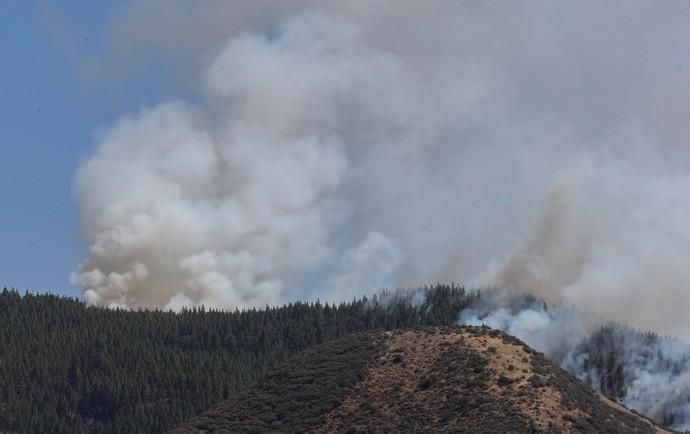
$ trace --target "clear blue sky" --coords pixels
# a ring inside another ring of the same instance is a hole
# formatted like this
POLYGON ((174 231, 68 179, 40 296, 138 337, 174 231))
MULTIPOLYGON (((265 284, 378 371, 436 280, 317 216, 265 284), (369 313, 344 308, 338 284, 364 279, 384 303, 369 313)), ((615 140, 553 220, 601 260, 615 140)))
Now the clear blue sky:
POLYGON ((73 178, 79 163, 96 145, 95 134, 98 128, 106 127, 122 114, 159 99, 165 85, 145 71, 136 72, 123 79, 85 82, 78 73, 80 57, 104 55, 109 19, 122 1, 104 1, 90 2, 71 0, 50 2, 11 0, 3 3, 3 10, 0 14, 0 130, 0 238, 2 245, 0 252, 0 285, 43 292, 48 291, 76 296, 80 293, 69 286, 68 276, 84 257, 84 248, 80 240, 77 217, 71 194, 73 178))

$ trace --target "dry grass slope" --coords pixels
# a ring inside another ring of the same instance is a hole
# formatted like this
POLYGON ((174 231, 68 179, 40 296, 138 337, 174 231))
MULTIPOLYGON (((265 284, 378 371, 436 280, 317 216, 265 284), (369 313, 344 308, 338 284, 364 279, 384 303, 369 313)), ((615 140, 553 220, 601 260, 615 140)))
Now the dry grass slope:
POLYGON ((359 335, 326 344, 301 354, 235 399, 224 403, 180 428, 175 432, 301 432, 324 433, 389 432, 464 432, 477 433, 576 432, 651 433, 664 431, 649 420, 600 396, 517 339, 486 327, 424 328, 423 329, 359 335))

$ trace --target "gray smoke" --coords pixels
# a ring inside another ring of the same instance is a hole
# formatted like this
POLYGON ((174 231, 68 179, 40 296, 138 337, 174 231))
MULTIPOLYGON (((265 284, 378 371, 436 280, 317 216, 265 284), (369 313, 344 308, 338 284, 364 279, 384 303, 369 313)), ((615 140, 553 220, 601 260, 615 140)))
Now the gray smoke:
POLYGON ((461 313, 458 323, 466 325, 485 325, 502 330, 519 338, 580 379, 622 403, 652 418, 659 423, 682 432, 690 428, 690 345, 676 339, 664 338, 654 334, 638 332, 628 327, 600 320, 573 308, 560 305, 549 307, 538 299, 504 290, 484 291, 478 300, 469 308, 461 313))
POLYGON ((225 2, 145 1, 132 1, 114 17, 110 56, 97 62, 103 70, 128 71, 150 56, 162 56, 179 76, 185 92, 199 92, 189 100, 165 101, 121 118, 101 136, 97 149, 80 167, 74 190, 90 252, 71 279, 91 305, 178 308, 200 304, 226 308, 258 306, 302 298, 342 299, 383 287, 414 286, 444 279, 512 288, 581 307, 595 315, 690 338, 690 317, 684 315, 690 274, 683 258, 690 246, 690 156, 684 142, 690 135, 689 28, 686 24, 689 3, 629 1, 624 8, 588 1, 566 4, 532 1, 519 4, 441 1, 429 5, 410 0, 356 1, 334 6, 312 1, 225 2))

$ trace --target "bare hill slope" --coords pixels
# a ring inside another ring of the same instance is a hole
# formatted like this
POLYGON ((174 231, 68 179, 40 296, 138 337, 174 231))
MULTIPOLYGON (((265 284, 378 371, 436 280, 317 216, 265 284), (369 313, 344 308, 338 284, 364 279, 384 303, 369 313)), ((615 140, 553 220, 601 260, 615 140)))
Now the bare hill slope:
POLYGON ((319 346, 300 354, 233 399, 225 402, 178 428, 176 433, 199 432, 383 432, 572 432, 646 433, 667 432, 649 420, 599 395, 574 377, 552 364, 516 338, 485 327, 453 327, 355 335, 319 346))

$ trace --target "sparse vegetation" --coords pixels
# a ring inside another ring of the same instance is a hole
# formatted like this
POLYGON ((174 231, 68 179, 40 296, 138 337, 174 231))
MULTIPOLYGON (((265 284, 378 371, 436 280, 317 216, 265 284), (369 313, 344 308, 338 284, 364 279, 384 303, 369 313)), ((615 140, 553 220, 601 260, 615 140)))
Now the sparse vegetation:
POLYGON ((578 380, 546 361, 541 355, 515 339, 485 328, 455 327, 451 328, 424 328, 411 331, 398 331, 390 335, 372 332, 327 343, 293 358, 266 378, 241 394, 186 424, 175 432, 262 432, 266 431, 323 433, 386 432, 469 432, 473 433, 504 432, 600 432, 619 433, 654 432, 655 427, 650 421, 609 405, 578 380), (507 366, 521 354, 528 354, 528 380, 523 376, 509 373, 507 366))

